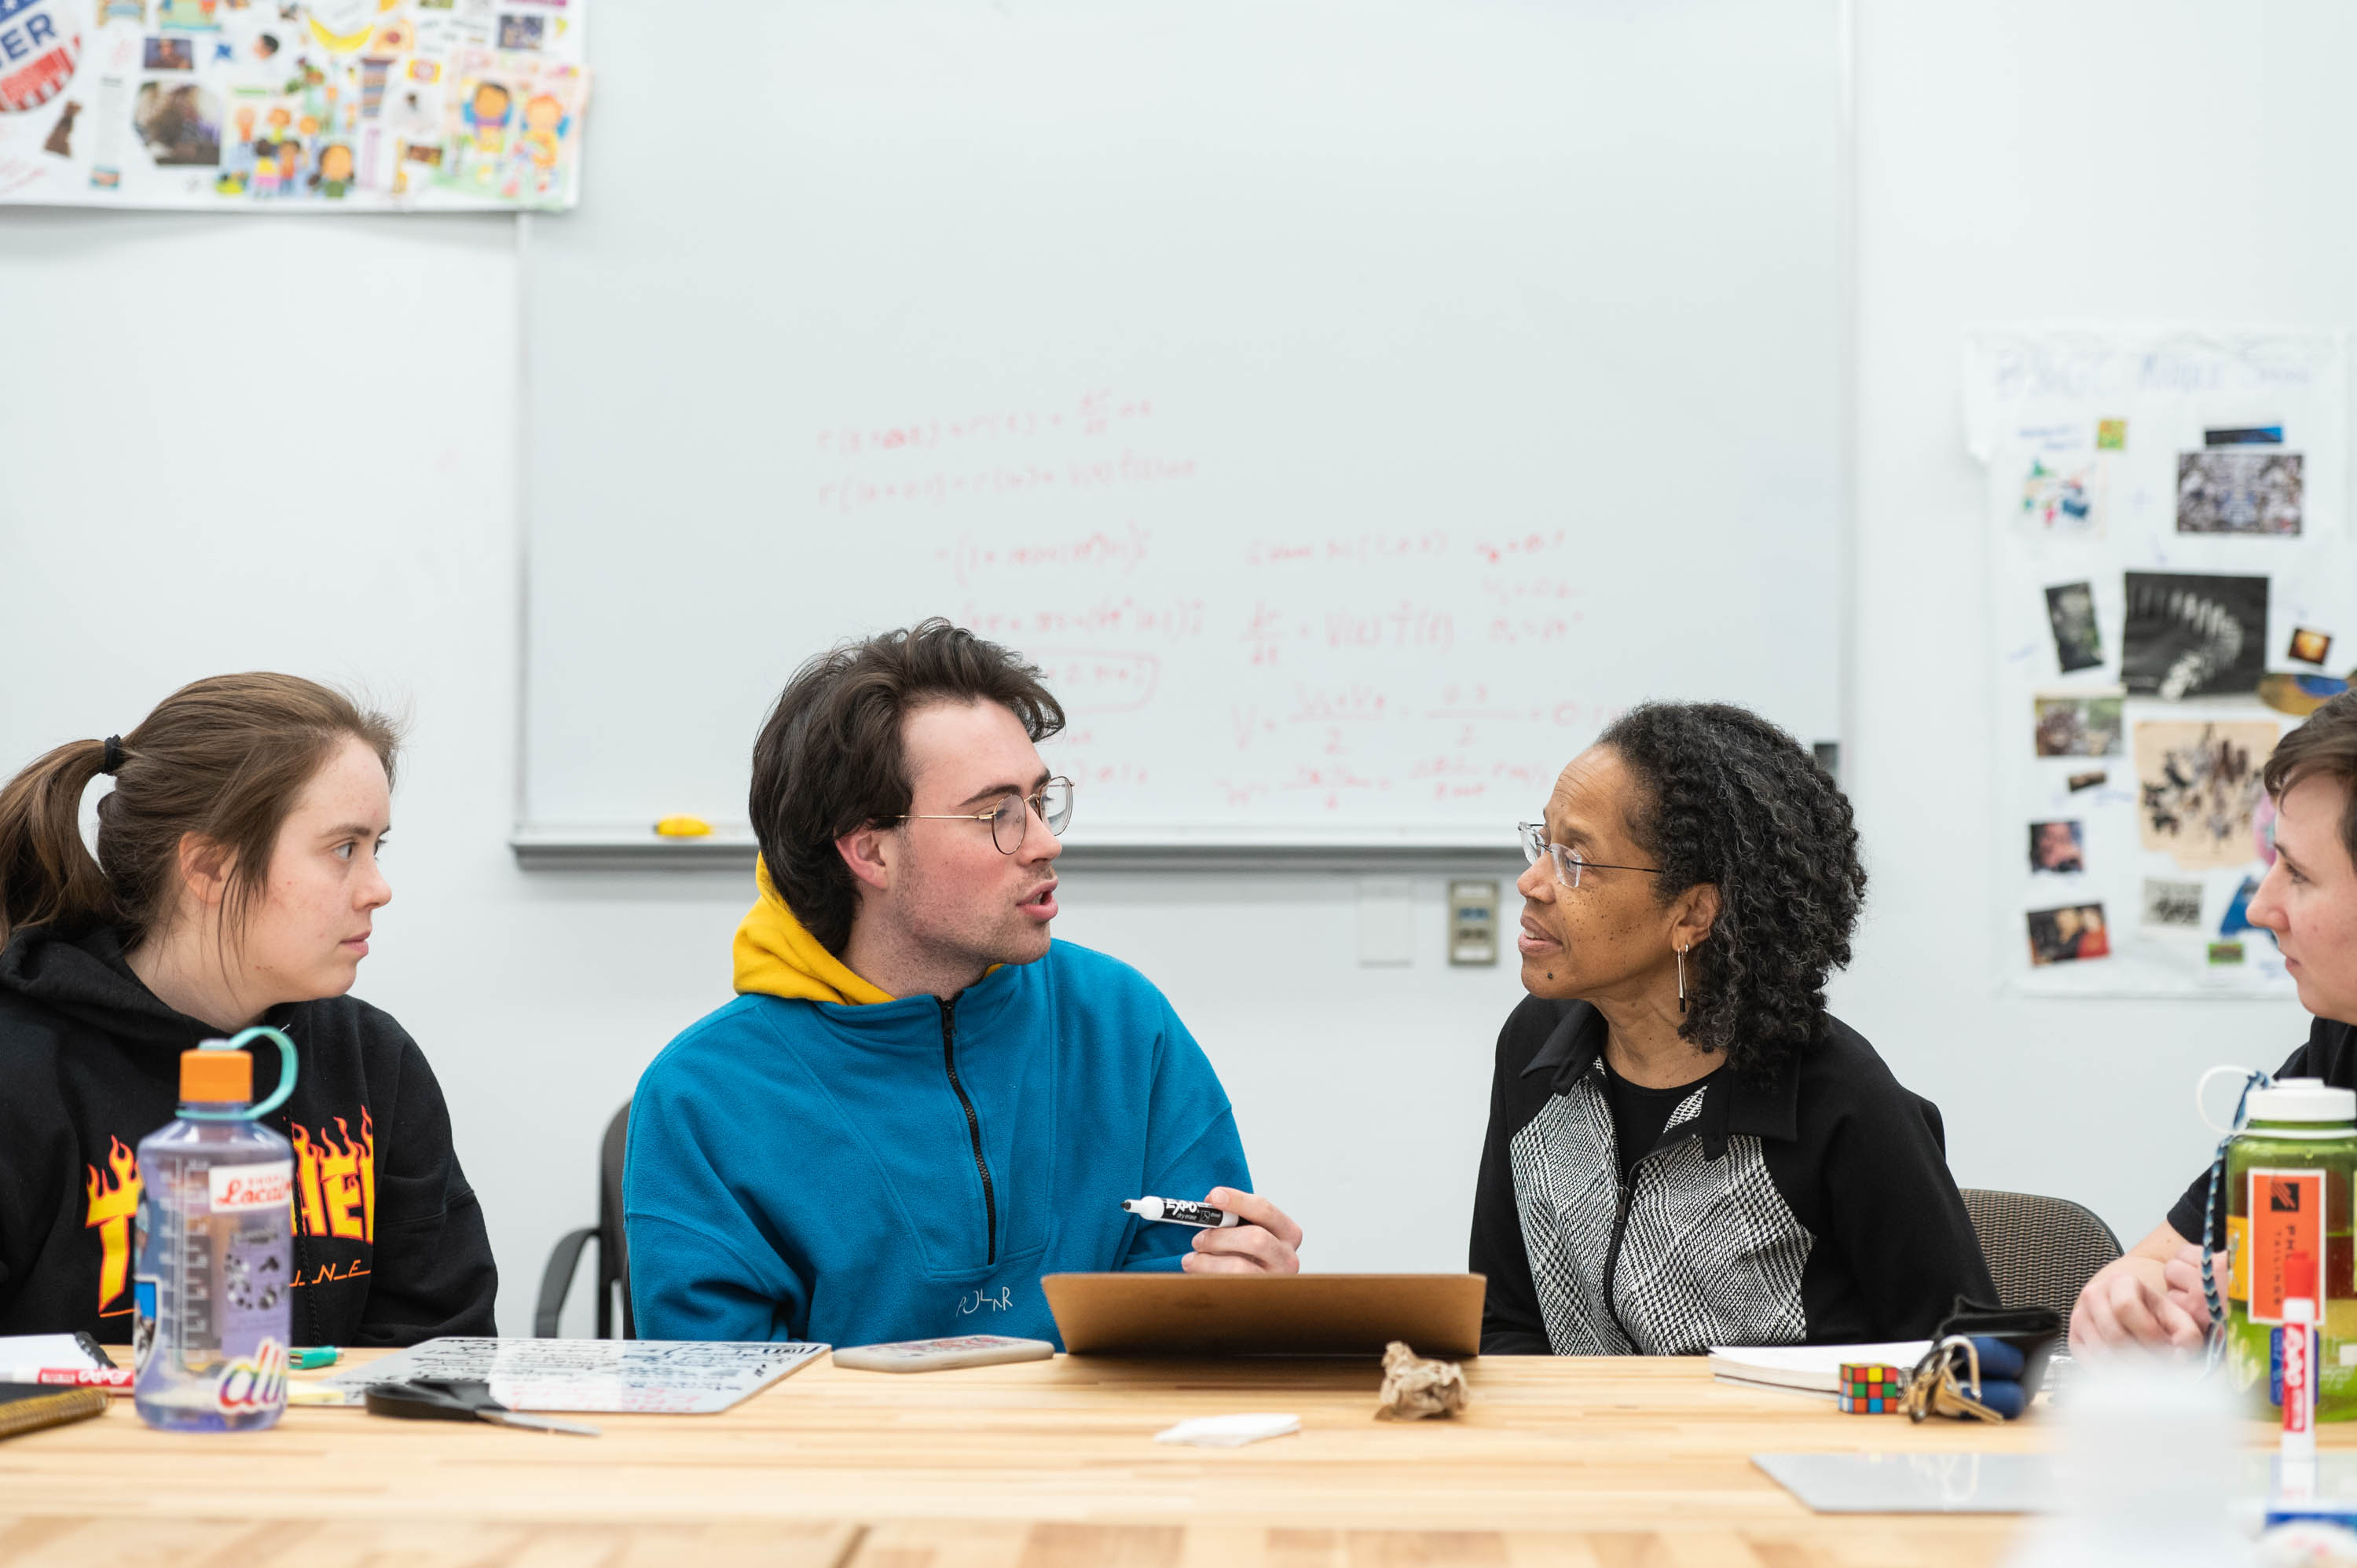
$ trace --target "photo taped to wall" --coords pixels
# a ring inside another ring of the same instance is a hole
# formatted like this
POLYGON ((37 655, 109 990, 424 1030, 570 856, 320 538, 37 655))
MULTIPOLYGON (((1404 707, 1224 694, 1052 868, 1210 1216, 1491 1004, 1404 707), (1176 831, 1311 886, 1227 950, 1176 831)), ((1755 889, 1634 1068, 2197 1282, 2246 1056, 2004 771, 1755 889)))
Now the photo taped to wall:
POLYGON ((2264 646, 2267 625, 2269 579, 2261 576, 2130 572, 2125 575, 2126 614, 2123 635, 2123 682, 2129 693, 2174 701, 2207 694, 2250 695, 2266 671, 2264 646))
POLYGON ((2254 817, 2265 795, 2259 772, 2281 733, 2274 722, 2263 719, 2206 723, 2180 721, 2140 722, 2136 727, 2134 748, 2139 791, 2140 842, 2144 850, 2168 853, 2180 868, 2190 871, 2239 866, 2257 858, 2253 833, 2254 817))
POLYGON ((2179 533, 2224 533, 2279 537, 2298 536, 2302 531, 2303 498, 2303 456, 2256 446, 2239 446, 2179 454, 2176 527, 2179 533))
POLYGON ((2052 821, 2029 823, 2029 865, 2033 873, 2076 874, 2083 871, 2083 824, 2077 821, 2052 821))
POLYGON ((2119 754, 2123 731, 2121 697, 2114 696, 2096 697, 2063 695, 2034 698, 2035 719, 2034 740, 2036 754, 2041 757, 2106 757, 2119 754))
POLYGON ((2107 957, 2110 952, 2104 907, 2098 903, 2033 911, 2026 916, 2031 964, 2040 966, 2107 957))
POLYGON ((2022 479, 2020 515, 2035 532, 2054 535, 2096 536, 2103 532, 2104 519, 2104 474, 2093 454, 2083 452, 2076 454, 2042 453, 2032 456, 2022 479))
POLYGON ((2198 881, 2146 878, 2143 884, 2142 921, 2145 926, 2175 929, 2199 929, 2202 902, 2202 885, 2198 881))
POLYGON ((2048 586, 2044 591, 2049 619, 2060 670, 2065 673, 2099 665, 2104 661, 2092 584, 2083 581, 2048 586))
POLYGON ((133 120, 135 130, 156 165, 217 166, 221 160, 223 107, 219 96, 190 82, 173 85, 150 81, 141 85, 134 102, 133 120))

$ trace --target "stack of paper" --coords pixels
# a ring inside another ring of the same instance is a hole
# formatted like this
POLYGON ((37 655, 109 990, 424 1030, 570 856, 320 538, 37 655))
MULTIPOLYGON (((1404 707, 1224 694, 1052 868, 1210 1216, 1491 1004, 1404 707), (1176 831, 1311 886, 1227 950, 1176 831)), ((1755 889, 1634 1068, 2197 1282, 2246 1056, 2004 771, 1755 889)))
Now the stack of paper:
POLYGON ((1911 1369, 1932 1348, 1929 1340, 1874 1344, 1747 1348, 1711 1347, 1707 1363, 1717 1378, 1734 1382, 1833 1396, 1837 1392, 1840 1367, 1846 1363, 1881 1363, 1911 1369))

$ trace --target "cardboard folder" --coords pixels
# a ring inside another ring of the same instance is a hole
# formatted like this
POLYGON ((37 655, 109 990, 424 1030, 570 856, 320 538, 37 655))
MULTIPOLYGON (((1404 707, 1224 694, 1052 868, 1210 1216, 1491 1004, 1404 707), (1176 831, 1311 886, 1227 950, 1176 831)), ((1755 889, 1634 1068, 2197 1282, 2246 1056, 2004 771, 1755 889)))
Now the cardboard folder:
POLYGON ((1480 1274, 1307 1273, 1291 1275, 1193 1275, 1181 1273, 1125 1272, 1046 1275, 1042 1285, 1066 1348, 1071 1354, 1176 1355, 1380 1356, 1388 1341, 1403 1340, 1422 1355, 1461 1359, 1478 1355, 1486 1280, 1480 1274))

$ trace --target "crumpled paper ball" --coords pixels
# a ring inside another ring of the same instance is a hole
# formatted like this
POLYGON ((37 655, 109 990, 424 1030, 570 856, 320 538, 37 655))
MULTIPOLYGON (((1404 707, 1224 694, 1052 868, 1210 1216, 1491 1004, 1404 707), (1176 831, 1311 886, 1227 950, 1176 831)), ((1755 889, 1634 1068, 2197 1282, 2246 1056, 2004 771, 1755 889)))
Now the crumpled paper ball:
POLYGON ((1410 1420, 1452 1415, 1465 1409, 1470 1398, 1460 1366, 1454 1363, 1417 1357, 1406 1343, 1394 1340, 1387 1346, 1383 1359, 1384 1372, 1377 1419, 1410 1420))

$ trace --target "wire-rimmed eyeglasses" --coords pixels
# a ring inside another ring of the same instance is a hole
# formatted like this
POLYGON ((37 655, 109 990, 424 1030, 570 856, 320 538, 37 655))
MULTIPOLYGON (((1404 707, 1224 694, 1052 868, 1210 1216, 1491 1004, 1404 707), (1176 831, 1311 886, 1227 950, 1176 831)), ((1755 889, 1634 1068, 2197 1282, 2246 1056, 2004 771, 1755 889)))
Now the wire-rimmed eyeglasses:
POLYGON ((1073 781, 1060 776, 1048 779, 1034 794, 1008 793, 987 811, 967 813, 904 813, 894 821, 939 820, 988 822, 995 845, 1002 854, 1012 854, 1020 847, 1027 832, 1030 814, 1035 811, 1049 832, 1060 838, 1071 818, 1073 781))
POLYGON ((1582 872, 1587 869, 1619 869, 1659 875, 1661 868, 1610 865, 1587 861, 1577 850, 1546 841, 1544 823, 1521 822, 1516 825, 1527 862, 1536 864, 1543 856, 1551 857, 1558 882, 1576 889, 1580 886, 1582 872))

